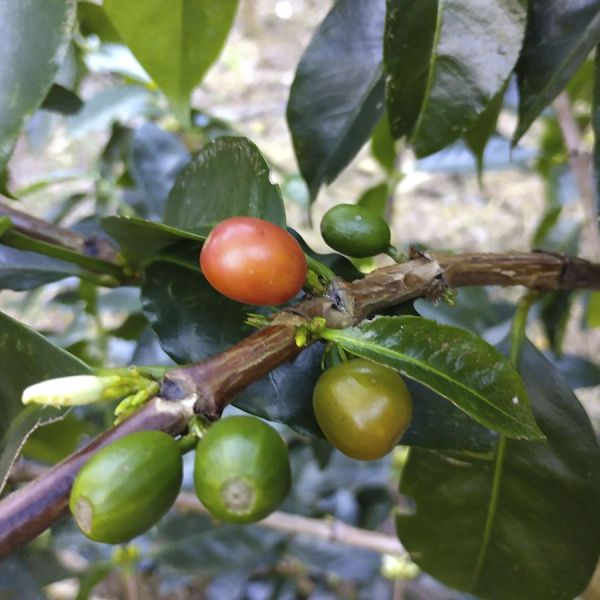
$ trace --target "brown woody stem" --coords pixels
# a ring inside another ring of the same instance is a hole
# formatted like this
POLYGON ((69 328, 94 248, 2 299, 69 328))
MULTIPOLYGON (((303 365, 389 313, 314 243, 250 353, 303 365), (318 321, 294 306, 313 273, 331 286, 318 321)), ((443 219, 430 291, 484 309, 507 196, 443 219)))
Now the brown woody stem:
POLYGON ((569 164, 579 188, 582 206, 585 217, 583 235, 589 246, 589 257, 595 260, 600 260, 600 230, 598 220, 598 216, 596 194, 593 187, 594 181, 592 157, 584 140, 572 109, 571 103, 567 92, 563 91, 556 98, 552 105, 562 134, 563 140, 569 156, 569 164))
POLYGON ((205 361, 191 366, 172 369, 166 374, 161 391, 162 397, 174 400, 195 395, 197 399, 195 406, 195 412, 210 420, 216 420, 234 395, 281 364, 294 358, 303 350, 295 344, 295 327, 305 322, 302 318, 282 312, 272 324, 257 332, 221 353, 205 361))
POLYGON ((534 253, 433 255, 427 256, 416 253, 405 263, 392 265, 375 271, 362 279, 350 283, 335 279, 326 297, 308 299, 279 313, 271 324, 218 355, 195 365, 174 368, 166 374, 161 393, 162 399, 155 399, 122 424, 110 430, 27 486, 0 502, 0 558, 5 556, 46 529, 65 513, 70 486, 79 468, 98 448, 130 431, 146 429, 160 429, 173 433, 182 432, 193 411, 210 419, 217 419, 232 396, 279 365, 291 360, 301 352, 295 341, 297 328, 310 322, 313 317, 324 317, 329 328, 348 327, 377 312, 417 297, 437 298, 449 287, 476 285, 524 286, 537 290, 580 289, 600 289, 600 264, 593 264, 581 259, 541 252, 534 253))
MULTIPOLYGON (((299 515, 276 511, 264 519, 256 523, 256 525, 295 535, 301 535, 324 540, 329 542, 347 545, 364 549, 379 553, 400 556, 406 555, 406 551, 400 543, 397 537, 377 532, 354 527, 336 519, 326 520, 307 517, 299 515)), ((175 507, 182 512, 192 512, 206 514, 207 510, 199 501, 195 494, 183 492, 178 495, 175 507)))

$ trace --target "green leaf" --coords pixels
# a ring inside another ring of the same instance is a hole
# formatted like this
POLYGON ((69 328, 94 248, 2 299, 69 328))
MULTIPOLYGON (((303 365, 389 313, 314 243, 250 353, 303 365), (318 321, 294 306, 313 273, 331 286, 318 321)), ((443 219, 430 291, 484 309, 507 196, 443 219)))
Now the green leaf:
POLYGON ((600 365, 576 355, 562 354, 559 358, 552 352, 546 352, 544 355, 554 366, 568 385, 573 389, 596 386, 600 385, 600 365))
POLYGON ((387 11, 384 40, 384 69, 389 75, 386 85, 386 97, 390 130, 393 137, 399 139, 412 133, 425 97, 437 23, 438 0, 421 0, 417 3, 406 0, 387 0, 387 11))
POLYGON ((257 147, 246 138, 222 137, 210 143, 194 157, 191 161, 179 174, 168 198, 164 218, 166 224, 190 232, 203 233, 221 221, 232 216, 247 216, 258 217, 272 222, 282 227, 286 225, 284 206, 279 187, 270 181, 270 168, 257 147))
POLYGON ((385 213, 385 208, 389 192, 389 187, 386 181, 365 190, 357 202, 357 204, 366 208, 374 214, 378 216, 384 217, 385 213))
POLYGON ((544 294, 540 302, 540 315, 541 324, 552 349, 557 356, 562 355, 562 348, 567 326, 571 313, 571 309, 574 299, 574 290, 561 290, 544 294))
POLYGON ((384 0, 339 0, 324 19, 304 53, 298 66, 288 102, 287 117, 300 170, 309 187, 313 201, 322 184, 332 182, 354 157, 367 140, 383 113, 384 95, 384 80, 380 69, 385 9, 384 0))
POLYGON ((0 194, 12 199, 16 199, 9 189, 10 174, 7 168, 2 169, 0 165, 0 194))
POLYGON ((374 129, 371 141, 371 152, 374 157, 385 170, 389 174, 394 173, 396 156, 395 142, 391 134, 389 121, 386 112, 383 116, 374 129))
POLYGON ((28 386, 43 380, 56 377, 88 373, 89 369, 85 364, 63 350, 53 345, 41 335, 8 316, 0 312, 0 355, 2 359, 0 370, 0 490, 2 489, 11 466, 31 432, 42 424, 61 418, 64 412, 53 408, 31 406, 24 408, 21 402, 21 393, 28 386))
POLYGON ((474 123, 465 133, 464 138, 467 145, 475 157, 477 164, 478 175, 481 180, 484 164, 483 158, 485 149, 489 140, 496 131, 496 124, 503 105, 503 101, 508 85, 508 79, 506 83, 502 88, 488 104, 484 111, 479 115, 474 123))
POLYGON ((239 0, 173 0, 167 3, 160 0, 104 0, 104 8, 120 36, 140 63, 169 99, 178 117, 186 124, 189 120, 189 103, 191 91, 198 85, 209 68, 219 55, 231 27, 239 0))
POLYGON ((520 59, 516 69, 519 87, 519 122, 513 137, 513 145, 517 142, 543 110, 564 88, 591 51, 600 41, 600 2, 596 0, 584 0, 577 2, 547 2, 547 0, 530 0, 526 35, 520 59))
POLYGON ((600 327, 600 292, 596 291, 590 292, 588 304, 587 309, 587 327, 592 328, 600 327))
POLYGON ((54 281, 60 280, 70 276, 87 277, 89 273, 77 265, 61 260, 49 257, 39 253, 20 250, 6 246, 0 244, 0 289, 10 289, 18 291, 30 290, 54 281))
POLYGON ((116 121, 124 122, 149 112, 150 92, 143 87, 136 85, 122 85, 102 90, 86 101, 83 107, 78 113, 67 120, 67 132, 70 137, 79 138, 86 136, 92 133, 104 131, 110 128, 111 124, 116 121))
POLYGON ((600 451, 588 418, 573 394, 551 366, 530 344, 523 349, 519 365, 532 401, 536 418, 547 438, 547 442, 528 442, 503 439, 504 448, 493 461, 454 456, 413 449, 402 476, 401 491, 412 498, 416 506, 412 514, 401 514, 396 518, 399 537, 418 565, 434 577, 453 587, 467 590, 479 596, 492 599, 530 600, 534 598, 549 600, 571 600, 582 591, 594 571, 600 551, 600 451))
POLYGON ((129 189, 125 198, 127 202, 133 205, 139 216, 149 219, 161 220, 164 213, 166 201, 175 181, 177 175, 190 159, 190 154, 182 142, 174 135, 157 127, 152 123, 147 123, 135 130, 131 146, 131 173, 137 187, 135 196, 129 189))
POLYGON ((387 106, 393 135, 396 139, 409 134, 417 156, 421 157, 434 153, 463 135, 475 122, 501 90, 510 76, 518 57, 525 30, 526 13, 524 0, 428 0, 416 3, 408 0, 388 0, 388 13, 385 32, 384 63, 389 76, 387 95, 387 106))
POLYGON ((91 2, 80 0, 77 4, 77 16, 79 23, 80 32, 85 36, 96 35, 102 42, 119 44, 123 43, 118 33, 111 22, 102 6, 91 2))
POLYGON ((411 394, 413 405, 413 415, 408 429, 399 441, 400 445, 458 452, 471 452, 488 454, 493 450, 498 434, 481 425, 441 395, 427 387, 409 379, 405 382, 411 394))
POLYGON ((138 264, 151 257, 160 250, 181 240, 191 240, 200 244, 207 238, 210 228, 205 228, 203 234, 190 232, 163 224, 132 217, 107 217, 102 220, 102 225, 106 232, 118 242, 124 255, 131 263, 138 264))
POLYGON ((23 448, 22 453, 25 458, 52 464, 59 462, 78 449, 82 438, 99 433, 98 428, 92 423, 69 414, 61 420, 40 427, 31 433, 23 448))
POLYGON ((464 287, 457 290, 454 304, 452 305, 442 302, 434 306, 432 302, 422 299, 417 299, 414 304, 415 308, 420 316, 445 324, 463 328, 482 336, 489 330, 505 323, 514 316, 515 306, 504 301, 493 300, 486 287, 464 287))
POLYGON ((51 87, 55 75, 66 52, 75 16, 75 0, 5 0, 0 5, 0 23, 2 23, 2 36, 0 36, 0 173, 5 168, 20 130, 26 118, 39 107, 51 87))
POLYGON ((69 115, 77 113, 83 105, 83 103, 79 97, 72 91, 54 82, 45 98, 40 108, 50 111, 56 112, 65 115, 69 115))
POLYGON ((543 437, 535 423, 525 388, 521 379, 510 362, 484 340, 463 329, 437 323, 419 317, 406 316, 402 317, 379 317, 355 327, 343 330, 327 330, 324 337, 339 344, 345 349, 359 356, 380 362, 398 370, 404 375, 425 385, 452 402, 481 424, 514 438, 539 439, 543 437))

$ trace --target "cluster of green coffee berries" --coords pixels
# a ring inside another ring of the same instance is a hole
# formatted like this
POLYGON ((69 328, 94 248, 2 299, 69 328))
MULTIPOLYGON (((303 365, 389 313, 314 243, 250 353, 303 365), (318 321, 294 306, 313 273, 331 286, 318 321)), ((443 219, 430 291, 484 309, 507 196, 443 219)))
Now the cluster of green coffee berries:
MULTIPOLYGON (((182 482, 182 456, 180 445, 168 434, 158 431, 143 431, 130 434, 108 445, 93 456, 83 467, 75 479, 70 498, 70 509, 80 529, 93 540, 113 544, 125 542, 148 530, 168 511, 175 501, 182 482)), ((282 502, 289 490, 291 482, 290 468, 286 444, 274 429, 259 419, 249 416, 231 416, 217 422, 209 428, 199 442, 196 449, 194 478, 196 493, 203 504, 214 517, 222 521, 236 523, 250 523, 266 517, 282 502)))
MULTIPOLYGON (((158 431, 143 431, 126 435, 97 452, 81 469, 74 482, 70 498, 70 509, 80 529, 93 540, 112 544, 125 542, 148 530, 168 511, 175 501, 182 482, 182 447, 171 435, 158 431)), ((291 475, 287 447, 280 435, 266 423, 252 416, 230 416, 216 422, 207 429, 196 445, 194 479, 196 494, 207 510, 219 521, 242 524, 251 523, 266 517, 281 504, 290 489, 291 475)), ((413 410, 410 395, 401 377, 392 369, 365 359, 355 359, 335 365, 321 375, 314 390, 313 405, 316 418, 326 438, 344 454, 359 460, 376 460, 392 450, 408 426, 413 410)))

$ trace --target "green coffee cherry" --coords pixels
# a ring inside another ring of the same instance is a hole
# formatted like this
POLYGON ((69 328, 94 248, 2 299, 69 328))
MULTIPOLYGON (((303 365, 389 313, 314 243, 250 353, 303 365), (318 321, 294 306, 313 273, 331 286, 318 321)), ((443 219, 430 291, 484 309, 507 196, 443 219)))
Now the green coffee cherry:
POLYGON ((287 447, 279 435, 273 428, 256 418, 248 416, 232 416, 217 422, 210 427, 196 448, 194 480, 197 496, 212 515, 222 521, 234 523, 249 523, 260 520, 277 508, 289 491, 291 478, 287 447))
POLYGON ((113 544, 125 542, 144 532, 157 522, 171 507, 180 489, 182 478, 182 457, 176 442, 168 434, 158 431, 143 431, 130 434, 112 443, 99 451, 83 466, 76 478, 71 492, 69 506, 78 525, 85 535, 95 541, 113 544))
POLYGON ((321 222, 321 233, 324 240, 332 249, 348 256, 356 258, 364 258, 373 256, 387 251, 390 246, 391 235, 389 227, 385 220, 362 206, 351 204, 338 204, 325 213, 321 222))

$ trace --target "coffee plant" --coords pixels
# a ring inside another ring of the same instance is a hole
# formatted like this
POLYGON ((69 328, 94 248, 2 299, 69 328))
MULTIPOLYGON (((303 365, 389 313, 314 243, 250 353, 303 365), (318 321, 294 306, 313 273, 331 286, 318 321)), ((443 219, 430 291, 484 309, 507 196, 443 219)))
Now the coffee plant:
MULTIPOLYGON (((71 581, 72 598, 88 598, 96 587, 105 597, 276 598, 486 598, 506 600, 564 600, 599 597, 600 585, 591 581, 600 556, 600 463, 598 411, 592 399, 583 407, 572 389, 600 386, 600 364, 573 352, 565 341, 571 328, 596 344, 600 320, 600 232, 598 224, 600 149, 599 0, 336 0, 307 41, 288 89, 286 115, 264 108, 288 127, 297 167, 286 167, 217 102, 226 94, 198 95, 207 74, 237 37, 229 35, 236 19, 250 19, 245 30, 266 27, 260 51, 269 52, 269 20, 250 22, 256 3, 233 0, 2 0, 0 9, 0 494, 0 598, 43 599, 56 582, 71 581), (543 195, 528 250, 464 251, 448 218, 435 244, 423 245, 418 231, 395 227, 393 210, 411 171, 427 172, 434 187, 471 177, 485 197, 487 176, 502 169, 502 185, 534 175, 544 184, 528 195, 543 195), (14 173, 33 169, 75 139, 89 156, 92 169, 34 173, 28 185, 19 185, 14 173), (346 197, 327 195, 362 159, 370 170, 346 197)), ((294 2, 267 2, 282 19, 294 9, 294 2)))

